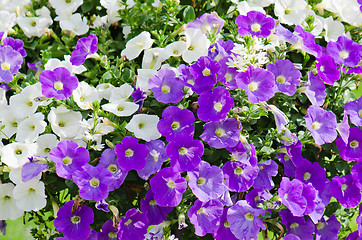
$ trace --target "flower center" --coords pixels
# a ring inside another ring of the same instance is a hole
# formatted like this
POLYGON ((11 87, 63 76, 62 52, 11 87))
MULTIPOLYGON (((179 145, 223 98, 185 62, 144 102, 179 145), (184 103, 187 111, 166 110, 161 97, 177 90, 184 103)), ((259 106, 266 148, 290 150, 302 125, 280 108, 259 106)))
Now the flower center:
POLYGON ((243 173, 243 169, 239 167, 234 170, 234 174, 239 175, 241 175, 243 173))
POLYGON ((306 181, 307 181, 311 178, 311 174, 308 172, 307 172, 303 175, 303 179, 306 181))
POLYGON ((179 51, 178 50, 174 50, 173 53, 174 55, 178 55, 179 51))
POLYGON ((174 130, 176 130, 180 128, 180 123, 176 121, 171 124, 171 128, 174 130))
POLYGON ((351 141, 353 142, 350 142, 350 147, 353 148, 357 148, 359 146, 359 142, 355 140, 351 141))
POLYGON ((61 121, 58 123, 59 128, 60 127, 64 127, 65 125, 65 123, 61 121))
POLYGON ((154 149, 149 153, 151 155, 156 163, 157 161, 158 163, 160 153, 158 152, 154 149))
POLYGON ((209 50, 213 53, 214 53, 216 49, 216 46, 214 46, 209 50))
POLYGON ((253 23, 251 26, 251 30, 255 32, 256 32, 260 31, 261 27, 262 26, 258 23, 253 23))
POLYGON ((205 208, 200 208, 197 212, 197 214, 203 214, 205 212, 205 208))
POLYGON ((130 149, 127 149, 125 152, 125 156, 128 157, 132 157, 134 155, 134 151, 130 149))
POLYGON ((204 185, 206 181, 206 179, 201 177, 197 179, 197 184, 200 185, 204 185))
POLYGON ((20 149, 16 149, 15 152, 16 155, 21 155, 22 154, 22 150, 20 149))
POLYGON ((342 184, 341 186, 341 190, 344 191, 346 190, 348 186, 346 184, 342 184))
POLYGON ((10 65, 10 64, 6 62, 2 62, 4 63, 1 63, 1 69, 5 71, 9 70, 11 66, 10 65))
POLYGON ((286 15, 290 13, 292 11, 289 9, 285 9, 284 13, 286 14, 286 15))
POLYGON ((323 72, 324 72, 325 68, 324 70, 324 66, 320 66, 320 71, 323 72))
POLYGON ((63 158, 62 162, 64 165, 68 165, 72 163, 72 158, 71 158, 67 156, 64 158, 63 158))
POLYGON ((170 91, 170 87, 166 85, 164 85, 164 87, 163 85, 161 89, 162 93, 169 93, 170 91))
POLYGON ((48 153, 52 150, 49 148, 45 148, 44 151, 46 153, 48 153))
POLYGON ((216 102, 214 105, 214 109, 218 112, 220 112, 222 110, 223 106, 220 102, 216 102))
POLYGON ((322 124, 316 121, 314 123, 313 121, 312 128, 315 130, 319 130, 321 128, 322 124))
POLYGON ((225 77, 226 82, 230 82, 232 79, 232 75, 228 73, 226 73, 224 77, 225 77))
POLYGON ((141 122, 138 124, 138 128, 141 129, 142 129, 144 125, 145 124, 141 122))
POLYGON ((220 128, 219 128, 217 129, 216 129, 215 133, 217 137, 221 137, 224 136, 225 132, 225 130, 220 128))
POLYGON ((63 83, 60 81, 58 81, 54 83, 54 88, 58 90, 62 90, 63 88, 63 83))
POLYGON ((345 51, 347 50, 341 50, 343 51, 339 52, 339 56, 343 59, 345 59, 349 57, 349 52, 345 51))
POLYGON ((31 23, 31 26, 35 27, 37 24, 37 23, 34 19, 31 23))
POLYGON ((156 200, 151 200, 149 203, 149 205, 153 205, 151 206, 156 205, 157 205, 155 201, 156 200))
POLYGON ((74 216, 71 218, 71 222, 75 224, 78 224, 81 220, 82 219, 78 216, 74 216))
POLYGON ((167 185, 168 187, 173 189, 174 187, 175 189, 175 183, 171 180, 167 182, 167 185))
POLYGON ((17 122, 13 122, 10 124, 14 127, 17 127, 18 126, 17 122))
POLYGON ((110 165, 109 165, 107 169, 112 173, 115 173, 118 169, 116 165, 112 164, 110 165))
POLYGON ((248 213, 244 215, 245 219, 248 220, 253 220, 254 219, 254 215, 253 217, 252 213, 248 213))
POLYGON ((318 230, 320 230, 324 228, 325 227, 325 223, 321 222, 318 222, 316 226, 318 230))
POLYGON ((283 84, 286 80, 286 79, 283 75, 279 75, 276 79, 277 82, 283 84))
POLYGON ((361 117, 362 119, 362 110, 361 108, 358 112, 359 117, 361 117))
POLYGON ((108 235, 108 237, 112 239, 116 239, 118 237, 116 232, 109 232, 108 235))
POLYGON ((71 3, 72 0, 65 0, 66 3, 71 3))
POLYGON ((99 179, 93 177, 90 181, 90 185, 93 187, 98 187, 99 185, 99 179))
POLYGON ((230 228, 230 223, 227 221, 224 222, 224 227, 229 228, 230 228))
POLYGON ((210 69, 206 68, 202 71, 202 74, 205 76, 209 76, 211 73, 210 69))
POLYGON ((290 227, 291 228, 293 229, 298 227, 299 225, 299 224, 295 222, 291 224, 290 227))
POLYGON ((6 195, 2 198, 5 200, 10 200, 12 198, 8 195, 6 195))
POLYGON ((132 223, 132 221, 133 220, 129 219, 123 224, 127 226, 128 225, 132 223))
POLYGON ((124 110, 124 106, 120 104, 117 106, 117 110, 120 112, 124 110))
POLYGON ((188 150, 187 148, 183 147, 182 146, 179 150, 179 154, 182 155, 183 155, 187 154, 188 150))
POLYGON ((248 87, 249 91, 253 91, 252 92, 258 89, 258 84, 256 82, 252 82, 248 84, 248 87))

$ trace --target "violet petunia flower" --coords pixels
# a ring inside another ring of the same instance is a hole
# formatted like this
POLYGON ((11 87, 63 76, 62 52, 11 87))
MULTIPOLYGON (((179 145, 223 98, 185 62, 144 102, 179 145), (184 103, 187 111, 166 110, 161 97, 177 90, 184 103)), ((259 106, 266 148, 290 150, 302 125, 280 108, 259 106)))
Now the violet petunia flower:
POLYGON ((76 171, 73 175, 73 180, 79 188, 79 196, 87 200, 91 200, 100 201, 105 199, 108 197, 109 191, 108 186, 113 183, 113 177, 111 173, 106 169, 99 167, 95 167, 86 163, 82 170, 76 171))
POLYGON ((349 134, 350 130, 350 127, 348 119, 348 115, 345 111, 344 114, 342 122, 338 123, 336 129, 339 134, 344 142, 344 143, 348 143, 349 134))
POLYGON ((161 118, 157 125, 157 128, 162 135, 165 136, 168 142, 173 141, 178 135, 183 134, 193 136, 194 132, 195 126, 194 127, 195 118, 193 114, 190 110, 186 109, 181 109, 175 106, 170 106, 165 108, 162 114, 162 120, 161 118))
POLYGON ((142 213, 146 214, 147 217, 150 225, 157 225, 167 220, 167 214, 171 212, 173 208, 174 207, 163 207, 158 205, 154 199, 154 193, 153 195, 152 189, 149 189, 144 199, 141 199, 141 207, 140 209, 142 213))
POLYGON ((263 216, 266 212, 262 209, 257 209, 253 208, 244 200, 240 200, 234 205, 228 209, 227 216, 227 220, 230 224, 230 229, 237 239, 242 239, 249 240, 253 238, 256 239, 260 229, 266 229, 261 218, 257 217, 261 215, 263 216))
POLYGON ((219 17, 215 14, 211 14, 205 13, 198 18, 188 23, 186 27, 189 28, 195 28, 200 29, 203 33, 208 34, 219 34, 224 25, 224 20, 219 17))
POLYGON ((274 105, 269 105, 265 102, 260 102, 261 105, 265 110, 270 111, 272 112, 274 116, 275 122, 277 128, 277 132, 280 133, 284 130, 287 130, 286 126, 289 122, 287 117, 284 112, 283 112, 274 105))
POLYGON ((345 112, 349 115, 350 119, 350 120, 354 125, 358 126, 362 126, 362 97, 361 97, 355 101, 350 102, 346 103, 344 108, 345 112))
POLYGON ((341 226, 341 224, 336 218, 334 214, 329 218, 326 222, 323 217, 316 225, 316 240, 337 240, 338 238, 338 234, 340 230, 341 226))
POLYGON ((209 122, 204 125, 204 132, 200 136, 201 139, 209 144, 211 147, 219 149, 229 147, 231 148, 236 146, 239 142, 240 133, 240 129, 237 122, 236 118, 228 118, 215 122, 209 122))
POLYGON ((266 101, 273 97, 276 90, 275 79, 274 74, 264 69, 259 68, 255 68, 250 64, 245 72, 241 72, 236 75, 236 82, 238 87, 246 91, 249 100, 253 103, 257 103, 260 101, 266 101))
POLYGON ((358 230, 356 231, 355 231, 351 233, 347 236, 346 240, 362 240, 362 238, 359 234, 358 230))
POLYGON ((340 151, 340 155, 344 160, 349 161, 362 161, 362 130, 358 127, 353 127, 349 129, 348 143, 344 142, 342 138, 341 137, 336 140, 336 143, 337 147, 340 151))
POLYGON ((245 199, 251 207, 256 208, 258 204, 268 200, 272 198, 273 196, 274 195, 270 194, 268 190, 263 189, 253 188, 251 191, 246 194, 245 199))
POLYGON ((334 58, 335 62, 339 64, 343 64, 346 66, 353 67, 357 65, 361 61, 362 57, 362 47, 360 44, 356 43, 352 40, 344 36, 340 36, 337 40, 336 42, 330 41, 327 45, 327 54, 334 58))
POLYGON ((227 89, 233 90, 237 88, 237 86, 235 78, 238 73, 237 69, 234 67, 229 67, 227 64, 229 61, 231 57, 223 57, 219 62, 220 66, 221 66, 220 70, 218 74, 218 81, 224 84, 227 89))
POLYGON ((167 68, 163 68, 155 75, 154 75, 149 79, 148 84, 155 97, 157 101, 164 103, 177 103, 181 101, 184 95, 183 91, 184 87, 184 83, 176 78, 176 76, 173 70, 167 68))
POLYGON ((313 222, 309 219, 306 222, 303 216, 298 217, 294 216, 288 209, 282 209, 279 214, 281 216, 282 222, 286 227, 287 228, 287 232, 288 234, 292 234, 300 238, 301 239, 309 240, 313 240, 313 233, 315 229, 313 222))
POLYGON ((217 42, 216 42, 211 45, 210 46, 208 50, 208 57, 212 58, 211 59, 219 62, 222 59, 228 56, 230 56, 229 55, 221 45, 217 42))
POLYGON ((50 151, 49 156, 52 161, 56 163, 56 171, 58 176, 67 179, 71 179, 73 174, 78 170, 81 170, 82 168, 90 159, 88 149, 81 147, 79 147, 77 143, 69 140, 65 140, 58 143, 57 147, 54 148, 50 151))
POLYGON ((33 63, 28 62, 27 65, 29 69, 36 71, 40 71, 42 70, 40 66, 42 65, 42 62, 40 61, 33 63))
POLYGON ((358 163, 354 165, 351 169, 351 173, 352 177, 358 188, 362 191, 362 163, 358 163))
POLYGON ((42 93, 45 97, 50 98, 54 97, 57 99, 62 100, 67 98, 71 96, 73 91, 78 87, 78 81, 77 77, 71 75, 68 69, 64 67, 59 67, 52 70, 46 70, 42 72, 39 76, 39 80, 42 84, 42 93))
POLYGON ((148 149, 144 144, 140 144, 138 143, 138 139, 130 136, 128 136, 123 138, 121 142, 123 144, 116 144, 115 147, 115 152, 117 156, 117 160, 119 165, 124 171, 137 170, 141 170, 145 167, 146 163, 146 158, 148 153, 148 149))
POLYGON ((271 30, 274 28, 275 24, 275 20, 258 11, 249 11, 246 16, 242 15, 237 16, 235 22, 239 28, 238 31, 241 37, 249 34, 253 36, 255 36, 259 38, 264 38, 268 37, 271 33, 271 30))
POLYGON ((272 179, 272 176, 276 176, 278 172, 278 165, 275 161, 271 160, 268 160, 257 164, 258 168, 259 168, 259 172, 255 180, 254 181, 253 187, 265 190, 264 189, 270 190, 274 187, 274 183, 272 179))
POLYGON ((320 107, 313 105, 307 109, 308 114, 303 118, 305 119, 307 128, 311 133, 317 145, 321 145, 325 143, 330 143, 334 141, 337 137, 337 133, 336 129, 337 125, 336 117, 334 113, 330 111, 327 111, 320 107))
POLYGON ((167 145, 166 150, 168 156, 171 160, 170 162, 171 166, 174 170, 179 172, 188 171, 192 171, 198 166, 201 161, 201 157, 204 152, 204 146, 202 142, 198 140, 193 139, 192 136, 181 134, 173 141, 172 141, 167 145))
POLYGON ((127 240, 133 240, 144 239, 144 235, 147 233, 147 229, 149 225, 147 217, 144 213, 140 213, 138 209, 132 208, 127 211, 124 217, 121 218, 118 227, 117 236, 118 234, 118 239, 127 240))
POLYGON ((92 224, 94 220, 94 215, 93 210, 85 205, 80 205, 72 214, 73 208, 74 200, 66 202, 64 206, 60 208, 54 221, 54 225, 57 230, 63 233, 65 238, 71 240, 84 240, 88 238, 91 232, 90 224, 92 224))
POLYGON ((42 172, 43 171, 49 168, 49 167, 46 162, 45 164, 43 161, 37 160, 39 158, 35 157, 32 157, 31 160, 23 165, 21 174, 23 183, 24 182, 26 182, 32 179, 42 172))
POLYGON ((227 220, 227 212, 229 208, 224 208, 223 213, 220 219, 220 224, 218 230, 213 233, 213 237, 217 240, 226 240, 224 239, 233 240, 238 240, 235 236, 231 231, 230 228, 230 224, 227 220))
POLYGON ((203 121, 218 121, 226 118, 227 114, 231 109, 234 105, 234 101, 230 94, 228 90, 220 86, 215 88, 212 92, 205 92, 201 94, 198 101, 199 107, 197 111, 197 116, 203 121))
POLYGON ((346 208, 351 208, 355 207, 360 203, 361 199, 361 192, 353 178, 351 174, 340 177, 341 176, 336 176, 332 179, 332 183, 331 188, 330 190, 333 197, 337 199, 342 206, 346 208))
POLYGON ((335 81, 339 80, 340 76, 340 72, 338 69, 336 64, 334 60, 331 56, 325 55, 324 54, 319 58, 317 59, 317 63, 315 64, 317 69, 318 74, 323 80, 326 84, 333 85, 335 81))
POLYGON ((13 78, 14 74, 18 73, 21 66, 23 62, 23 58, 21 54, 13 49, 11 46, 6 45, 0 48, 0 82, 8 83, 9 82, 13 80, 13 78))
POLYGON ((306 184, 310 183, 320 192, 322 192, 325 187, 327 178, 325 169, 320 166, 318 162, 314 162, 312 163, 308 161, 306 161, 296 169, 295 178, 306 184))
POLYGON ((293 63, 290 60, 287 59, 283 60, 279 60, 277 61, 273 64, 268 64, 267 66, 267 70, 273 73, 275 77, 277 87, 279 92, 285 93, 286 95, 291 96, 296 92, 296 89, 300 82, 301 74, 299 70, 295 68, 293 63))
POLYGON ((299 39, 298 43, 295 44, 298 45, 300 44, 300 48, 306 52, 316 57, 316 58, 320 57, 322 53, 322 47, 315 43, 315 37, 312 33, 305 31, 300 25, 296 25, 298 26, 295 26, 294 31, 298 35, 299 39))
POLYGON ((288 178, 284 177, 283 177, 278 190, 279 197, 280 197, 283 204, 291 211, 294 216, 302 216, 306 210, 307 206, 307 200, 306 198, 302 196, 303 192, 304 184, 300 181, 294 178, 291 182, 288 178))
POLYGON ((112 174, 113 180, 108 186, 108 191, 112 191, 119 188, 124 181, 128 173, 128 171, 123 170, 120 166, 115 156, 116 156, 115 151, 112 149, 105 149, 102 153, 98 164, 97 167, 106 169, 112 174))
POLYGON ((247 164, 237 161, 227 161, 222 168, 224 175, 225 180, 225 184, 228 188, 230 191, 239 192, 243 192, 248 190, 253 184, 257 176, 259 171, 258 167, 253 167, 247 164))
POLYGON ((3 45, 1 46, 9 46, 13 48, 13 50, 14 50, 20 53, 22 57, 26 57, 27 55, 27 54, 23 46, 24 46, 24 42, 20 39, 15 39, 11 37, 5 37, 7 38, 3 39, 3 45))
POLYGON ((216 75, 219 71, 220 67, 219 63, 206 56, 201 56, 195 63, 190 66, 190 72, 195 78, 195 84, 193 84, 197 87, 206 87, 213 86, 217 81, 216 75))
POLYGON ((87 37, 82 38, 77 41, 77 43, 76 47, 73 51, 70 58, 70 63, 71 61, 72 65, 79 66, 83 64, 87 57, 88 56, 97 52, 98 48, 97 46, 98 40, 97 36, 93 34, 92 34, 87 37))
POLYGON ((195 227, 195 234, 198 236, 204 236, 208 233, 213 233, 217 231, 220 223, 220 218, 223 212, 223 204, 217 200, 210 200, 206 202, 202 202, 198 198, 188 212, 188 216, 191 222, 195 227))
POLYGON ((257 165, 256 149, 255 148, 253 144, 248 144, 250 143, 240 141, 235 147, 231 148, 226 148, 230 153, 231 151, 231 160, 235 161, 239 161, 245 164, 253 166, 253 167, 257 165))
POLYGON ((216 166, 211 166, 208 162, 202 161, 193 171, 189 171, 188 174, 189 179, 188 184, 193 193, 197 198, 203 202, 206 202, 212 199, 216 199, 222 196, 225 191, 225 187, 223 183, 223 173, 221 169, 216 166))
POLYGON ((161 168, 164 161, 168 159, 167 155, 164 142, 160 140, 151 140, 150 142, 146 142, 145 145, 147 146, 148 150, 148 154, 146 158, 146 164, 144 168, 140 170, 137 171, 137 172, 141 179, 147 180, 153 173, 158 172, 161 168))
POLYGON ((102 201, 97 201, 95 205, 95 208, 99 210, 101 210, 105 212, 109 212, 110 210, 108 209, 109 205, 105 200, 100 200, 102 201))
POLYGON ((308 73, 308 81, 307 86, 302 88, 304 93, 305 93, 309 100, 313 105, 317 105, 319 106, 323 105, 324 101, 326 97, 326 91, 325 93, 326 88, 324 83, 322 79, 317 75, 314 75, 311 71, 309 72, 308 73))
POLYGON ((154 195, 154 199, 159 206, 168 207, 175 207, 181 202, 183 191, 184 193, 187 187, 187 183, 185 178, 181 177, 180 173, 174 170, 170 166, 162 169, 153 177, 151 179, 150 183, 152 191, 154 195))
MULTIPOLYGON (((98 233, 98 239, 95 240, 114 240, 118 238, 117 235, 117 228, 114 228, 113 226, 113 222, 112 220, 108 220, 103 224, 102 228, 102 232, 98 233)), ((93 240, 91 237, 89 240, 93 240)))

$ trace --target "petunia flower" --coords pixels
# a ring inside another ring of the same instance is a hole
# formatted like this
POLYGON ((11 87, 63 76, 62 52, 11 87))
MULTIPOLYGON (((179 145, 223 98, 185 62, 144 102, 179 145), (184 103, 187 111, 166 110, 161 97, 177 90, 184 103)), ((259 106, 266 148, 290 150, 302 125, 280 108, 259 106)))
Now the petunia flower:
POLYGON ((131 39, 126 43, 126 47, 121 53, 122 57, 124 55, 126 56, 128 60, 132 60, 139 56, 140 53, 145 49, 149 49, 152 45, 154 41, 154 40, 151 39, 151 36, 149 32, 144 31, 132 39, 131 39))
POLYGON ((200 29, 194 28, 188 28, 185 30, 186 40, 187 45, 185 51, 182 55, 182 59, 187 63, 191 63, 197 60, 202 56, 207 56, 208 52, 208 49, 210 45, 210 41, 207 37, 200 29))
POLYGON ((216 74, 219 72, 220 66, 218 62, 206 56, 201 56, 195 63, 190 66, 190 72, 195 78, 195 86, 197 87, 201 87, 212 86, 217 83, 216 74))
POLYGON ((14 198, 16 202, 16 206, 20 209, 26 211, 38 211, 46 206, 47 203, 46 198, 45 191, 45 187, 44 183, 35 178, 32 179, 26 182, 20 183, 20 182, 14 187, 13 194, 14 198))
POLYGON ((246 36, 244 35, 250 34, 251 36, 255 36, 259 38, 265 38, 269 36, 275 24, 275 20, 258 11, 249 11, 246 16, 242 15, 237 16, 235 22, 239 28, 238 31, 241 36, 246 36))
POLYGON ((220 224, 218 230, 213 233, 213 237, 217 240, 222 240, 226 239, 231 240, 238 240, 235 236, 231 231, 230 228, 230 224, 227 219, 227 212, 229 208, 227 207, 228 208, 224 208, 223 213, 221 216, 220 220, 220 224))
POLYGON ((224 175, 225 180, 225 184, 228 188, 230 191, 237 192, 243 192, 249 190, 253 184, 257 176, 259 171, 258 167, 255 166, 253 167, 247 164, 237 161, 227 161, 222 168, 224 175))
POLYGON ((141 207, 140 209, 147 217, 150 225, 157 225, 167 220, 167 214, 171 212, 173 208, 174 207, 167 207, 159 206, 154 199, 154 195, 152 191, 152 189, 149 189, 144 199, 141 199, 141 207))
POLYGON ((200 29, 203 33, 208 35, 211 34, 219 34, 224 25, 224 20, 219 17, 215 14, 210 14, 206 13, 192 21, 187 24, 186 28, 193 28, 200 29))
POLYGON ((18 208, 16 205, 15 198, 14 200, 13 194, 14 184, 10 183, 2 183, 4 184, 0 184, 0 219, 2 220, 6 220, 8 219, 13 220, 17 219, 21 216, 23 215, 24 211, 18 208))
POLYGON ((341 223, 337 220, 335 215, 334 214, 326 221, 323 217, 316 225, 316 238, 320 240, 337 240, 338 238, 338 234, 340 230, 341 226, 341 223))
POLYGON ((137 139, 133 137, 129 136, 123 138, 121 142, 123 144, 116 144, 115 147, 115 152, 117 156, 117 160, 120 167, 125 171, 136 170, 140 170, 144 168, 146 164, 146 157, 148 152, 148 148, 143 144, 139 144, 137 139))
POLYGON ((362 147, 362 130, 358 127, 353 127, 349 129, 349 133, 348 140, 347 142, 344 142, 341 137, 336 140, 336 143, 337 147, 340 151, 340 155, 344 160, 349 161, 361 161, 362 159, 362 153, 361 155, 362 147))
POLYGON ((355 207, 360 203, 361 197, 361 192, 357 186, 351 174, 350 174, 340 177, 341 176, 336 176, 332 179, 332 183, 330 191, 331 191, 332 196, 338 200, 343 207, 347 208, 351 208, 355 207))
MULTIPOLYGON (((299 238, 294 238, 295 239, 300 239, 313 240, 313 232, 315 231, 315 227, 312 221, 309 218, 306 222, 305 219, 301 216, 297 217, 292 214, 288 209, 284 209, 280 211, 279 215, 281 216, 282 222, 286 227, 287 229, 287 233, 291 235, 293 235, 299 238)), ((289 238, 289 239, 293 239, 293 238, 289 238)))
POLYGON ((77 41, 77 44, 75 49, 74 49, 70 58, 70 61, 72 64, 77 66, 82 65, 88 56, 96 53, 98 49, 97 45, 98 41, 97 35, 91 34, 87 37, 82 38, 77 41))
POLYGON ((319 58, 317 59, 318 63, 317 61, 316 66, 318 74, 323 80, 326 84, 333 85, 335 81, 339 80, 340 76, 340 72, 334 60, 331 56, 325 55, 324 54, 319 58))
POLYGON ((0 82, 8 83, 9 82, 13 80, 13 78, 14 74, 18 73, 21 66, 23 62, 23 58, 21 54, 13 49, 11 46, 6 45, 0 48, 0 82))
POLYGON ((362 51, 362 45, 356 43, 352 40, 344 36, 340 36, 336 42, 331 42, 333 41, 328 42, 327 47, 327 54, 333 57, 336 63, 340 64, 344 64, 346 66, 353 67, 357 65, 361 61, 362 57, 361 53, 362 51))
POLYGON ((291 182, 288 178, 284 177, 283 177, 278 191, 279 197, 280 197, 283 204, 288 207, 288 208, 292 213, 295 216, 302 216, 305 211, 307 207, 307 202, 306 198, 302 196, 304 186, 302 182, 294 178, 291 182))
POLYGON ((268 160, 257 164, 259 169, 259 172, 257 176, 254 181, 253 187, 255 188, 271 190, 274 186, 274 182, 272 180, 272 176, 276 176, 278 173, 278 164, 272 160, 268 160))
POLYGON ((157 129, 157 125, 159 121, 159 117, 157 115, 137 114, 138 115, 133 115, 132 119, 130 121, 126 126, 125 128, 129 131, 133 133, 134 133, 135 137, 142 139, 146 141, 149 141, 158 139, 161 135, 157 129))
MULTIPOLYGON (((103 224, 102 228, 102 232, 98 233, 98 238, 95 238, 94 240, 102 239, 103 240, 113 240, 118 238, 117 235, 117 233, 118 229, 113 227, 113 222, 112 220, 108 220, 103 224)), ((94 239, 91 237, 91 235, 89 239, 94 239)))
POLYGON ((362 126, 362 97, 361 97, 355 101, 350 102, 346 103, 344 108, 345 112, 349 115, 350 119, 350 120, 354 125, 358 126, 362 126))
POLYGON ((130 240, 143 239, 144 239, 144 235, 147 233, 147 229, 149 225, 148 220, 145 214, 134 208, 130 208, 126 213, 125 216, 121 218, 119 223, 118 225, 118 229, 117 233, 118 235, 118 239, 130 240))

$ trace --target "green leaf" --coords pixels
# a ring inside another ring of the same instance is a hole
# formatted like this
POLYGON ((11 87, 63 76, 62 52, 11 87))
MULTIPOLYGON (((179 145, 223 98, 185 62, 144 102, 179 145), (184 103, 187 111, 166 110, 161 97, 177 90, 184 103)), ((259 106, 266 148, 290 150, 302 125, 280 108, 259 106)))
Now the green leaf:
POLYGON ((192 6, 188 6, 184 9, 183 14, 183 18, 185 23, 187 23, 194 20, 195 18, 195 14, 194 10, 192 6))

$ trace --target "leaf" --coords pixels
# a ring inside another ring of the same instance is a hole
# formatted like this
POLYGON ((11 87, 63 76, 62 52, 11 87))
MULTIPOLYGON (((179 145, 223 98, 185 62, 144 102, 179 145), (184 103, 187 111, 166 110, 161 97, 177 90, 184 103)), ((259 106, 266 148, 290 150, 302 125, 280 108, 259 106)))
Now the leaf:
POLYGON ((195 18, 195 14, 194 10, 192 6, 188 6, 184 9, 183 14, 183 18, 185 23, 187 23, 194 20, 195 18))

